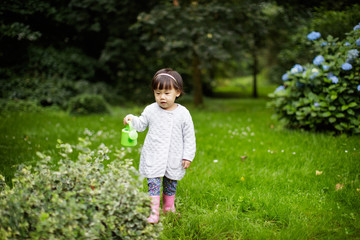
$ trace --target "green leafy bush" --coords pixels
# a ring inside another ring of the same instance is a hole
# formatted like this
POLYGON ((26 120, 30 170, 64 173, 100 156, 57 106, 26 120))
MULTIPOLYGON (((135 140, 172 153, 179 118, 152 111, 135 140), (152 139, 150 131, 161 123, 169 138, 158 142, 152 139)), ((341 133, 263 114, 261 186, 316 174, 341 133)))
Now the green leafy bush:
POLYGON ((268 105, 274 108, 276 117, 284 121, 287 126, 295 128, 300 128, 312 130, 328 130, 338 132, 342 132, 360 134, 360 60, 359 56, 360 44, 360 23, 350 32, 344 40, 339 40, 330 36, 325 39, 321 39, 321 34, 317 32, 312 32, 307 36, 309 40, 314 42, 314 46, 318 54, 314 59, 312 64, 307 64, 304 66, 297 64, 290 70, 282 76, 283 85, 277 88, 274 93, 269 95, 274 99, 268 105))
POLYGON ((36 102, 32 101, 20 100, 8 100, 0 99, 0 112, 38 112, 42 111, 42 108, 38 106, 36 102))
MULTIPOLYGON (((75 146, 65 143, 59 140, 57 146, 61 159, 56 166, 52 162, 51 157, 39 152, 37 154, 42 160, 33 168, 24 166, 20 167, 18 172, 13 180, 13 188, 6 186, 0 193, 0 239, 152 239, 157 238, 162 228, 161 224, 157 225, 148 224, 146 220, 150 212, 150 202, 146 193, 142 192, 142 179, 132 164, 131 160, 126 160, 115 159, 105 167, 103 162, 109 160, 109 149, 103 143, 95 150, 90 150, 91 140, 87 138, 79 138, 79 143, 75 146), (78 156, 75 162, 70 159, 74 154, 78 156)), ((0 174, 0 182, 4 184, 4 179, 0 174)), ((120 150, 116 156, 121 157, 120 150)), ((4 187, 1 183, 0 189, 4 187)))
POLYGON ((47 79, 40 77, 24 78, 18 77, 4 82, 0 88, 0 97, 4 99, 17 100, 25 100, 35 102, 39 105, 46 107, 49 106, 58 106, 63 109, 67 108, 69 99, 79 93, 75 83, 69 80, 60 78, 53 78, 47 79))
POLYGON ((114 89, 102 82, 92 83, 84 80, 74 81, 62 78, 47 78, 39 77, 23 78, 19 77, 6 81, 0 85, 0 98, 14 100, 25 100, 33 102, 44 107, 53 106, 57 106, 64 110, 68 108, 69 100, 70 99, 80 94, 93 94, 102 95, 109 102, 116 104, 122 101, 114 89))
POLYGON ((86 115, 89 114, 106 114, 110 113, 110 111, 108 105, 106 101, 101 95, 91 94, 82 94, 70 99, 69 104, 69 112, 72 114, 86 115))

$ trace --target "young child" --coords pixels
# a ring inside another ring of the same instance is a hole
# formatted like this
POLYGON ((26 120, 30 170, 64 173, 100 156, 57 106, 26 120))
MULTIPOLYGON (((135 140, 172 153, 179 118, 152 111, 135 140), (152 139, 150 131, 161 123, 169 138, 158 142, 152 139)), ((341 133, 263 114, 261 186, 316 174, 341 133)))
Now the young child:
POLYGON ((158 70, 152 80, 152 87, 156 102, 147 106, 139 117, 130 114, 125 117, 123 121, 125 125, 131 120, 135 130, 142 132, 149 127, 141 153, 139 170, 141 175, 147 178, 151 200, 151 206, 152 212, 148 220, 149 223, 158 223, 159 217, 161 178, 163 178, 163 210, 165 214, 167 211, 175 212, 175 205, 174 205, 177 182, 184 177, 185 171, 190 165, 195 156, 196 146, 194 127, 190 113, 185 107, 174 102, 183 94, 183 80, 179 73, 169 68, 158 70))

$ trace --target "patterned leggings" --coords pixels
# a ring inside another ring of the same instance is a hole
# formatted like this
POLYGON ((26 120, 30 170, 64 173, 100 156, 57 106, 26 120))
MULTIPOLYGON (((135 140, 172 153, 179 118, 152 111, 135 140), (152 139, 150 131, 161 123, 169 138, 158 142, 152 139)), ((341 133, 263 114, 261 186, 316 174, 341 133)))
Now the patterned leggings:
MULTIPOLYGON (((160 196, 161 186, 161 177, 157 177, 159 178, 148 178, 147 180, 149 188, 149 190, 148 191, 150 196, 160 196)), ((177 181, 175 180, 168 179, 168 178, 164 176, 163 179, 163 193, 166 195, 171 196, 175 195, 177 186, 177 181)))

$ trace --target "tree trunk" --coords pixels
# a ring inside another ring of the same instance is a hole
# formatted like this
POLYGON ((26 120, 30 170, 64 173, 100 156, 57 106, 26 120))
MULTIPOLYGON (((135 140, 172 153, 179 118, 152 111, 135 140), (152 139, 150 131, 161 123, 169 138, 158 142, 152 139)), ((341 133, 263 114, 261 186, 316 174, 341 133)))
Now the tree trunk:
POLYGON ((256 50, 254 50, 252 51, 253 63, 253 92, 252 94, 253 98, 257 98, 258 97, 257 86, 257 81, 258 65, 258 61, 257 54, 256 50))
POLYGON ((195 106, 199 106, 199 105, 203 104, 203 94, 201 76, 201 72, 199 66, 200 66, 200 62, 199 57, 195 54, 194 53, 192 64, 192 75, 193 79, 194 97, 194 102, 195 106))

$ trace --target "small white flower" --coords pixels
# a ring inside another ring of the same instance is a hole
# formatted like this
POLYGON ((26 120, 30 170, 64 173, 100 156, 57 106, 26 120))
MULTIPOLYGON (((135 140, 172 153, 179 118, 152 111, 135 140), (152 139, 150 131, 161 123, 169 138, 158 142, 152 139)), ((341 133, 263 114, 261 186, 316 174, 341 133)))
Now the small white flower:
POLYGON ((293 155, 297 154, 295 153, 297 152, 293 152, 293 155))
POLYGON ((217 163, 219 161, 217 160, 213 160, 214 163, 217 163))
POLYGON ((345 149, 345 153, 348 153, 347 149, 346 151, 345 149))

